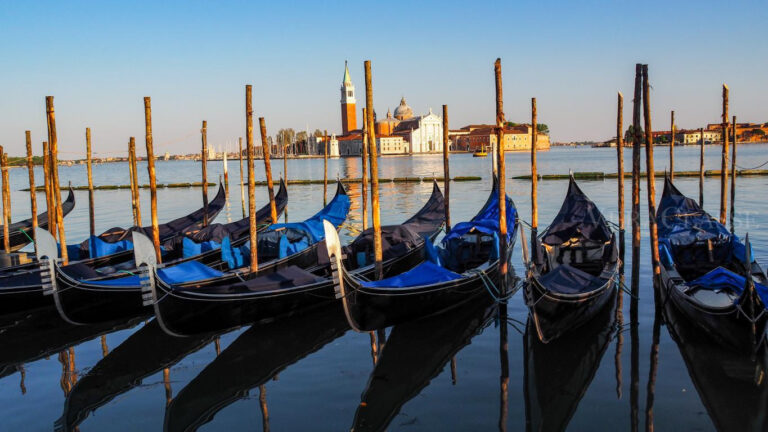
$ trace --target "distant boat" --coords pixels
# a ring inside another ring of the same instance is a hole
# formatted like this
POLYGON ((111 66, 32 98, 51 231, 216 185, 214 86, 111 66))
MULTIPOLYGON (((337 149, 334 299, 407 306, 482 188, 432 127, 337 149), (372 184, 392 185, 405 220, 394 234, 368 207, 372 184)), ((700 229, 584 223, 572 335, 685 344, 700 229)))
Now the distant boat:
POLYGON ((483 149, 479 149, 481 150, 475 150, 477 151, 473 152, 473 157, 485 157, 489 154, 483 149))

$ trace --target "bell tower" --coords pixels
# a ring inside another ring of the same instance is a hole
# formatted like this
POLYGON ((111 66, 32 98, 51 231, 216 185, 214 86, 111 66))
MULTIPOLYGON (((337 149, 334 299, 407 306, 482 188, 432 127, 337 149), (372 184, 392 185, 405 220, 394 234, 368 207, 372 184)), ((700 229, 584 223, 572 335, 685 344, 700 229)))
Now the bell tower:
POLYGON ((351 131, 357 129, 356 116, 356 108, 355 89, 353 84, 352 84, 347 64, 345 60, 345 69, 343 81, 341 85, 341 104, 342 126, 343 135, 347 135, 351 131))

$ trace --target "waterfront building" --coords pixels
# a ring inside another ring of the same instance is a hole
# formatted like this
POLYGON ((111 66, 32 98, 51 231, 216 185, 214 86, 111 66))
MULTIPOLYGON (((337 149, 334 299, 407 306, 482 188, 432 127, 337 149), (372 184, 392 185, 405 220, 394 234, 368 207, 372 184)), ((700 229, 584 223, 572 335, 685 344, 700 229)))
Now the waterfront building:
MULTIPOLYGON (((333 136, 331 140, 331 149, 335 145, 340 156, 360 156, 362 153, 362 132, 337 137, 333 136)), ((380 155, 397 155, 408 154, 409 144, 400 136, 376 136, 377 152, 380 155)))
MULTIPOLYGON (((494 125, 469 125, 462 128, 458 131, 451 131, 450 136, 456 143, 453 150, 460 151, 469 151, 486 150, 497 143, 496 128, 494 125)), ((507 127, 504 130, 504 147, 505 151, 513 151, 530 150, 532 146, 532 125, 524 124, 515 126, 507 127)), ((549 135, 539 132, 537 140, 537 149, 542 150, 550 149, 550 139, 549 135)))

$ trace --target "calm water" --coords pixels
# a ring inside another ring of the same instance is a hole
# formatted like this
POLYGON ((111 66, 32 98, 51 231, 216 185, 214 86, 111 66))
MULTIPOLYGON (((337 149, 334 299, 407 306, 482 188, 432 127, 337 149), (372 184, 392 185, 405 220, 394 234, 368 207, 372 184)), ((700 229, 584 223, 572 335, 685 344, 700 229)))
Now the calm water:
MULTIPOLYGON (((610 332, 599 326, 559 347, 526 346, 525 327, 527 312, 520 292, 508 302, 508 326, 500 326, 496 309, 473 304, 446 317, 387 329, 375 376, 370 388, 365 391, 374 368, 371 335, 348 330, 337 310, 222 334, 217 339, 169 340, 151 323, 130 323, 119 329, 68 329, 57 323, 28 333, 24 344, 0 347, 0 430, 51 430, 64 411, 66 395, 76 381, 75 394, 89 393, 101 405, 80 422, 80 431, 117 430, 162 430, 165 421, 171 427, 208 420, 198 430, 259 430, 267 422, 272 430, 349 430, 355 420, 389 421, 388 430, 491 430, 503 423, 510 430, 524 430, 527 417, 536 424, 540 418, 572 430, 629 430, 636 415, 638 427, 644 428, 649 407, 658 430, 713 430, 733 426, 739 407, 759 400, 760 394, 745 392, 736 379, 720 376, 749 367, 738 359, 727 359, 728 368, 702 374, 702 365, 686 363, 685 358, 721 358, 705 346, 694 353, 683 353, 664 326, 658 333, 658 367, 653 392, 649 395, 654 318, 648 238, 643 237, 636 330, 630 331, 630 297, 624 296, 621 327, 613 324, 614 315, 604 317, 610 332), (506 332, 508 347, 507 368, 499 346, 506 332), (730 399, 737 412, 718 408, 730 399), (709 380, 717 378, 714 396, 709 380), (360 407, 363 392, 368 406, 360 407), (105 348, 99 335, 106 332, 105 348), (168 368, 168 386, 162 370, 168 368)), ((489 194, 490 159, 455 154, 451 159, 451 175, 483 175, 482 181, 451 184, 451 212, 454 223, 472 217, 489 194)), ((765 266, 768 253, 764 194, 768 177, 738 178, 737 201, 738 234, 749 232, 758 259, 765 266)), ((540 173, 616 170, 615 149, 566 149, 539 153, 540 173)), ((381 184, 382 223, 398 223, 416 211, 429 196, 431 184, 381 184)), ((131 224, 129 191, 96 191, 96 230, 131 224)), ((385 157, 380 161, 381 177, 442 175, 440 156, 411 157, 385 157)), ((159 190, 159 219, 165 220, 188 213, 200 205, 200 189, 159 190)), ((288 220, 302 220, 322 207, 322 184, 289 187, 288 220)), ((617 221, 616 182, 612 181, 580 181, 581 188, 597 203, 610 220, 617 221)), ((540 181, 539 219, 542 227, 556 214, 566 189, 567 181, 540 181)), ((188 162, 158 162, 158 183, 199 181, 199 164, 188 162)), ((26 171, 15 168, 11 173, 14 220, 29 216, 29 204, 26 171)), ((66 219, 67 239, 83 239, 87 233, 87 192, 76 192, 78 206, 66 219)), ((230 161, 230 206, 216 221, 241 218, 238 162, 230 161)), ((94 167, 95 184, 129 183, 125 164, 102 164, 94 167)), ((530 220, 530 182, 508 180, 507 187, 523 218, 530 220)), ((289 160, 289 178, 322 178, 323 160, 289 160)), ((747 168, 768 160, 768 145, 740 146, 739 163, 747 168)), ((360 176, 359 159, 329 160, 329 175, 360 176)), ((676 170, 698 170, 698 147, 676 149, 676 170)), ((528 153, 513 153, 506 156, 509 176, 529 173, 528 153)), ((719 181, 709 178, 705 184, 705 208, 716 215, 719 202, 719 181)), ((85 185, 85 166, 61 167, 61 181, 85 185)), ((359 185, 349 186, 355 203, 348 225, 360 227, 359 185)), ((682 192, 698 197, 698 179, 678 179, 682 192)), ((719 148, 707 146, 707 169, 719 169, 719 148)), ((667 148, 656 148, 656 166, 660 171, 667 163, 667 148)), ((149 220, 149 194, 142 189, 142 206, 145 223, 149 220)), ((222 172, 221 162, 211 162, 208 171, 213 180, 222 172)), ((645 180, 641 195, 643 223, 647 214, 645 180)), ((520 242, 512 262, 520 269, 520 242)), ((266 201, 265 188, 257 189, 257 201, 266 201)), ((280 159, 273 164, 278 174, 283 169, 280 159)), ((257 179, 263 167, 257 160, 257 179)))

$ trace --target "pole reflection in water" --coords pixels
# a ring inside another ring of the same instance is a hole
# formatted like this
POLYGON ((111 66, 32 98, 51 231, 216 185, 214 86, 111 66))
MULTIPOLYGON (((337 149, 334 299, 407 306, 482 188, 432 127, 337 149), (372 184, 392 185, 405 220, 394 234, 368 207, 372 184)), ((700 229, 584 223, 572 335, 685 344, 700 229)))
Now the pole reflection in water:
POLYGON ((495 315, 495 305, 487 295, 481 295, 458 307, 441 314, 393 327, 369 380, 354 417, 352 429, 357 432, 385 430, 404 404, 421 392, 443 369, 453 356, 471 341, 473 337, 482 331, 495 315))
POLYGON ((559 338, 544 345, 538 337, 535 325, 529 317, 524 336, 524 392, 526 407, 526 430, 539 432, 548 431, 565 431, 567 427, 596 373, 602 358, 610 343, 615 328, 616 308, 617 302, 613 298, 592 320, 567 337, 559 338))
POLYGON ((211 420, 222 409, 247 395, 249 390, 263 385, 285 368, 314 352, 346 333, 349 327, 340 303, 333 304, 285 319, 279 319, 269 323, 253 326, 244 332, 178 393, 165 412, 165 432, 193 431, 211 420))
POLYGON ((768 430, 768 383, 766 379, 766 368, 768 364, 768 351, 764 343, 754 355, 738 353, 714 344, 681 315, 677 311, 669 301, 662 311, 668 331, 677 345, 695 387, 717 431, 755 432, 768 430))
POLYGON ((262 384, 259 387, 259 398, 260 406, 262 417, 262 424, 263 432, 269 432, 270 429, 269 424, 269 416, 267 403, 266 396, 266 386, 262 384))
POLYGON ((509 374, 508 334, 508 324, 507 303, 501 303, 498 307, 499 336, 500 340, 499 344, 500 356, 500 410, 498 427, 500 431, 507 431, 508 409, 508 396, 509 374))
POLYGON ((660 329, 662 317, 660 311, 660 303, 656 295, 656 308, 654 316, 652 339, 652 344, 650 352, 650 361, 649 376, 647 386, 646 413, 646 431, 654 431, 653 407, 654 403, 656 378, 658 369, 658 359, 659 347, 660 329))
POLYGON ((168 399, 171 395, 170 391, 169 368, 188 355, 206 346, 214 337, 210 334, 188 337, 174 337, 165 333, 156 320, 152 320, 130 336, 90 369, 88 373, 77 383, 66 398, 62 416, 56 423, 56 430, 71 430, 86 419, 88 415, 120 395, 140 385, 143 379, 162 370, 168 399))
POLYGON ((639 245, 635 248, 633 243, 632 254, 632 269, 630 295, 630 334, 631 344, 630 351, 631 360, 630 404, 630 430, 634 432, 638 431, 638 414, 639 410, 638 406, 639 398, 639 313, 638 309, 639 305, 639 275, 640 267, 639 245))

